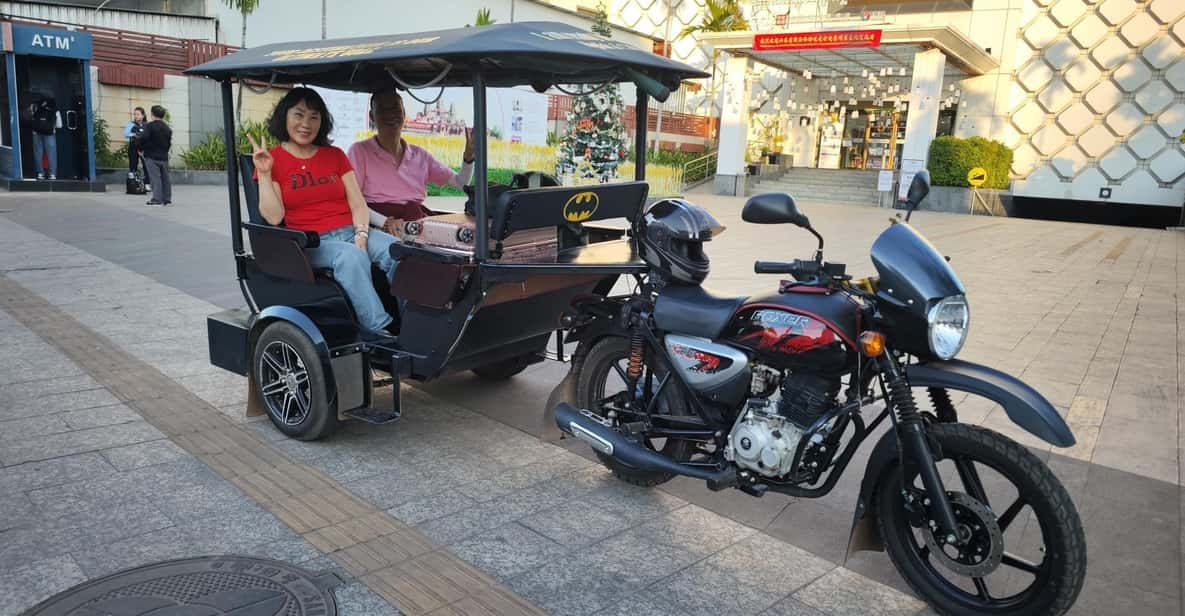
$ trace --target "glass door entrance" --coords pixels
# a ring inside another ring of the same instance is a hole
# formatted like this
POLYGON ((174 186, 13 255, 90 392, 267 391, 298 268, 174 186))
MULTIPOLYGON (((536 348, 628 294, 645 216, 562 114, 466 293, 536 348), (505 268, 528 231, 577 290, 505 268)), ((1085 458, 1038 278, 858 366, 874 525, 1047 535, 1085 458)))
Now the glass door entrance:
POLYGON ((905 132, 906 111, 898 111, 891 107, 879 108, 870 106, 858 108, 855 112, 845 109, 840 113, 829 113, 824 116, 818 142, 819 154, 818 168, 879 170, 896 168, 903 147, 905 132))

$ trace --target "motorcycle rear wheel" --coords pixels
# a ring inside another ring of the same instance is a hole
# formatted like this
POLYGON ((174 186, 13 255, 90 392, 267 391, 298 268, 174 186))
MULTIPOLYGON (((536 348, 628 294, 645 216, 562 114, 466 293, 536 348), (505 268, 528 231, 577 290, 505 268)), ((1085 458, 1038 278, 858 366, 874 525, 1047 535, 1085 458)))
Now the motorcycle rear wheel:
MULTIPOLYGON (((603 407, 604 400, 620 392, 625 386, 623 375, 630 352, 628 339, 620 337, 606 337, 596 342, 584 357, 577 369, 577 400, 581 408, 588 409, 602 416, 606 414, 603 407)), ((642 487, 653 487, 669 481, 675 475, 664 472, 645 471, 627 466, 609 457, 597 452, 598 459, 620 480, 642 487)), ((654 412, 678 415, 689 414, 683 393, 677 383, 671 382, 665 387, 654 412)), ((687 440, 664 439, 647 439, 647 446, 675 460, 684 461, 691 457, 694 445, 687 440)), ((648 354, 645 370, 653 371, 656 383, 668 370, 665 362, 655 360, 652 354, 648 354)))
MULTIPOLYGON (((1080 518, 1064 487, 1042 461, 1017 442, 985 428, 962 424, 931 424, 926 428, 941 449, 940 471, 946 468, 945 488, 968 506, 957 507, 965 519, 988 515, 987 523, 969 522, 973 529, 991 528, 994 522, 999 531, 998 565, 976 578, 977 559, 991 560, 987 555, 972 554, 971 544, 937 547, 929 528, 911 526, 902 485, 921 486, 916 476, 903 483, 901 468, 896 462, 878 485, 876 506, 879 529, 889 556, 910 587, 939 613, 958 616, 1063 614, 1072 606, 1082 587, 1086 568, 1086 545, 1080 518), (1042 546, 1036 551, 1031 545, 1038 530, 1042 546), (983 482, 981 470, 996 482, 983 482), (1009 543, 1025 555, 1010 553, 1009 543), (1000 479, 1012 483, 1016 496, 1000 479), (1040 563, 1029 555, 1041 552, 1040 563), (997 586, 994 595, 988 581, 997 586), (952 570, 951 563, 965 571, 952 570), (972 500, 987 507, 979 508, 972 500)), ((991 546, 989 541, 977 543, 982 547, 991 546)), ((987 547, 986 552, 998 551, 995 547, 987 547)))

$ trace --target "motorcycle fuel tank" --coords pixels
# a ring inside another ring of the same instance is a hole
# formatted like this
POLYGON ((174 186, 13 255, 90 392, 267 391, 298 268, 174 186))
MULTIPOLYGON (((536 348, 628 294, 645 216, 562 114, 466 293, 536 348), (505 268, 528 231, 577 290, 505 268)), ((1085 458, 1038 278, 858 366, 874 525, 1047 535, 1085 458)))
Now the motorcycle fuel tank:
POLYGON ((818 293, 808 286, 801 292, 790 292, 754 299, 742 306, 726 331, 728 341, 755 351, 759 360, 775 368, 829 373, 846 371, 857 356, 854 339, 858 336, 858 306, 843 293, 818 293))

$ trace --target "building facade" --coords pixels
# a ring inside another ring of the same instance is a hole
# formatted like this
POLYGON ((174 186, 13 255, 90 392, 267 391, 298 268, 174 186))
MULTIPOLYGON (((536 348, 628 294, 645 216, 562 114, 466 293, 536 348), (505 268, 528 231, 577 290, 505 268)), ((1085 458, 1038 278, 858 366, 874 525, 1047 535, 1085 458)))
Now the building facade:
MULTIPOLYGON (((997 139, 1015 151, 1010 183, 1015 196, 1181 207, 1185 197, 1185 151, 1181 142, 1185 124, 1185 0, 939 0, 922 4, 884 0, 750 0, 739 3, 750 28, 739 32, 695 34, 673 40, 672 56, 715 72, 699 97, 689 97, 689 107, 721 115, 719 174, 723 191, 744 191, 745 162, 763 150, 782 152, 794 166, 870 169, 916 167, 936 134, 997 139), (877 43, 826 47, 836 36, 865 31, 876 32, 877 43), (805 45, 761 45, 779 35, 816 35, 805 45)), ((632 29, 653 34, 678 32, 703 20, 703 0, 621 0, 614 3, 614 18, 632 29)))

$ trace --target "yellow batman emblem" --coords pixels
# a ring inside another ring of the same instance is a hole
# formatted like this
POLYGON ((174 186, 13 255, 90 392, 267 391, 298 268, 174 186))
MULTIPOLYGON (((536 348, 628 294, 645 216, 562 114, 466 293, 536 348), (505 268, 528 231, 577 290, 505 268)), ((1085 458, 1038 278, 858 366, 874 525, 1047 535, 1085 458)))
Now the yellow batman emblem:
POLYGON ((586 191, 575 194, 568 200, 563 209, 563 216, 566 221, 574 223, 582 222, 590 219, 597 209, 599 205, 599 196, 594 192, 586 191))

